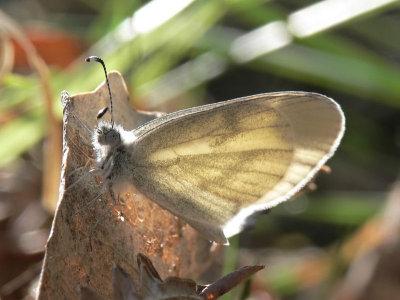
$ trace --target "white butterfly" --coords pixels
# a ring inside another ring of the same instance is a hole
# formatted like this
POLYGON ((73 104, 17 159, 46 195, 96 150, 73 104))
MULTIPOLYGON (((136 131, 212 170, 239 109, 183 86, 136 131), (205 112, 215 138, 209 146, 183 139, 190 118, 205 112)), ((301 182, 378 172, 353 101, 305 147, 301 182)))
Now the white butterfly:
MULTIPOLYGON (((103 186, 107 184, 115 185, 128 181, 147 197, 180 218, 184 220, 210 240, 227 244, 227 238, 240 232, 249 217, 256 213, 270 208, 290 198, 309 182, 316 173, 333 154, 339 144, 344 132, 344 116, 338 104, 328 97, 319 94, 304 92, 279 92, 251 96, 175 112, 150 121, 131 131, 127 131, 121 126, 114 123, 111 103, 111 122, 100 121, 92 137, 97 166, 101 171, 104 179, 103 186)), ((88 62, 93 60, 103 62, 98 57, 89 57, 88 62)))

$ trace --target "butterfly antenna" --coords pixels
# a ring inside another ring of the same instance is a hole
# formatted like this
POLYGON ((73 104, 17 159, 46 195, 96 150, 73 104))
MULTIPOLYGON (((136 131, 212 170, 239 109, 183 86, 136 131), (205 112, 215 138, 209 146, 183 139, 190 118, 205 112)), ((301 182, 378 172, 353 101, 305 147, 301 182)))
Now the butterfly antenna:
MULTIPOLYGON (((110 97, 110 105, 111 119, 111 123, 112 127, 114 127, 113 108, 112 97, 111 90, 107 73, 106 67, 104 62, 100 57, 94 56, 90 56, 85 59, 86 62, 90 62, 95 61, 101 63, 101 66, 102 64, 104 70, 108 88, 109 93, 110 97)), ((105 112, 104 110, 104 112, 103 115, 105 112)))

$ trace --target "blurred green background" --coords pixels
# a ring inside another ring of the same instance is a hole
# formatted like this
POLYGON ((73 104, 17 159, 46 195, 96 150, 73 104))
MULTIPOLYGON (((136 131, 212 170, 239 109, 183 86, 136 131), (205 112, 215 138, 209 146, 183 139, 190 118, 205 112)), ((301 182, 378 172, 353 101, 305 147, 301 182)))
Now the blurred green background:
MULTIPOLYGON (((305 194, 274 209, 269 213, 258 218, 254 226, 232 240, 226 256, 225 274, 241 265, 261 263, 268 267, 243 288, 234 290, 226 299, 245 297, 250 293, 254 299, 268 299, 264 291, 279 299, 328 299, 336 296, 340 299, 378 299, 384 295, 399 295, 400 268, 378 287, 373 284, 380 261, 368 269, 370 277, 354 285, 352 271, 366 254, 378 253, 388 241, 382 232, 388 212, 400 216, 398 209, 388 209, 391 197, 400 200, 397 184, 400 161, 400 1, 375 1, 231 0, 97 1, 93 0, 53 1, 46 0, 28 1, 2 0, 0 19, 1 54, 0 69, 0 176, 0 223, 4 239, 0 250, 4 258, 26 256, 18 234, 34 227, 21 228, 14 224, 30 204, 27 194, 37 200, 41 198, 43 164, 49 157, 42 158, 44 142, 55 123, 51 119, 61 120, 60 92, 65 89, 71 94, 90 91, 102 82, 104 74, 99 67, 85 64, 84 57, 90 55, 102 56, 109 70, 117 70, 123 74, 135 106, 144 109, 170 112, 184 108, 258 93, 297 90, 321 93, 333 98, 341 105, 346 117, 346 132, 338 151, 328 164, 332 169, 331 175, 322 174, 317 180, 318 191, 305 194), (33 50, 47 63, 38 69, 49 76, 40 77, 32 64, 33 50), (45 101, 43 85, 49 87, 48 96, 53 106, 45 101), (21 40, 36 47, 21 46, 21 40)), ((2 283, 9 281, 34 262, 41 259, 42 245, 9 275, 1 274, 2 283)), ((391 229, 389 236, 399 236, 398 226, 391 229)), ((37 222, 39 228, 48 228, 49 221, 37 222)))

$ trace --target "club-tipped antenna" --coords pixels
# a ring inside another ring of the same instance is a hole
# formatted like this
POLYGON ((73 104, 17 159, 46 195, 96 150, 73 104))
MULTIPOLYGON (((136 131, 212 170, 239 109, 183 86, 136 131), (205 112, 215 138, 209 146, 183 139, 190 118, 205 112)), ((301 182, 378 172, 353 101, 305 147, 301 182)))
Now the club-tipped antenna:
MULTIPOLYGON (((101 63, 101 64, 103 67, 105 74, 107 84, 110 98, 110 107, 111 119, 111 123, 112 127, 114 127, 113 108, 112 97, 111 90, 107 73, 106 67, 104 62, 100 57, 94 56, 90 56, 85 59, 86 62, 90 62, 95 61, 101 63)), ((108 110, 105 110, 101 116, 102 117, 105 113, 108 110)))

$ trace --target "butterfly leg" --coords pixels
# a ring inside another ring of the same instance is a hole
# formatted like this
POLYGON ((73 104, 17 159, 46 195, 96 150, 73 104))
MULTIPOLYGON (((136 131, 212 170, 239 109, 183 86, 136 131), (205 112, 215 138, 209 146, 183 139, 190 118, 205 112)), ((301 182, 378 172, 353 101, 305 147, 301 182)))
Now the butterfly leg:
POLYGON ((83 169, 88 169, 89 165, 93 160, 94 162, 94 159, 92 158, 88 158, 88 161, 84 164, 86 165, 77 168, 69 173, 69 177, 83 169))
POLYGON ((82 135, 81 135, 79 130, 77 130, 79 136, 81 141, 81 143, 90 148, 93 148, 93 146, 90 140, 86 140, 88 139, 82 135))
MULTIPOLYGON (((70 190, 76 185, 84 179, 91 173, 93 172, 100 171, 97 169, 90 169, 89 171, 82 175, 76 180, 65 189, 65 193, 66 192, 70 190)), ((81 167, 73 171, 69 176, 71 176, 74 172, 84 168, 86 169, 85 167, 81 167)))
POLYGON ((93 131, 90 129, 89 128, 77 115, 73 114, 71 114, 73 118, 75 118, 81 125, 89 134, 91 136, 93 135, 93 131))
POLYGON ((114 191, 112 187, 112 184, 110 184, 109 187, 110 194, 112 199, 113 199, 114 205, 117 205, 119 201, 119 195, 118 193, 118 198, 115 197, 115 195, 114 191))
POLYGON ((83 211, 85 210, 92 205, 103 195, 108 182, 107 180, 104 180, 100 188, 100 192, 99 193, 95 198, 90 201, 84 206, 77 211, 71 216, 68 218, 68 222, 70 222, 75 216, 79 214, 83 211))
POLYGON ((116 205, 120 205, 125 206, 126 204, 122 199, 118 193, 118 195, 116 199, 115 194, 111 185, 110 186, 109 188, 111 196, 113 200, 116 205))
MULTIPOLYGON (((87 125, 79 118, 73 114, 72 113, 72 117, 77 120, 83 128, 88 134, 84 135, 85 134, 81 134, 80 129, 76 129, 77 133, 80 138, 80 142, 86 146, 92 149, 93 147, 91 138, 93 135, 93 131, 89 129, 87 125), (89 135, 89 139, 88 137, 89 135)), ((68 131, 67 133, 67 138, 70 142, 70 143, 74 144, 72 140, 69 137, 68 131)))
MULTIPOLYGON (((67 138, 67 139, 70 145, 74 145, 82 155, 86 156, 86 157, 89 162, 94 161, 94 158, 87 155, 84 151, 80 149, 81 147, 74 142, 68 135, 67 138)), ((79 130, 77 131, 80 138, 80 142, 91 149, 93 148, 93 145, 90 143, 92 142, 87 141, 86 138, 79 134, 79 130)))

